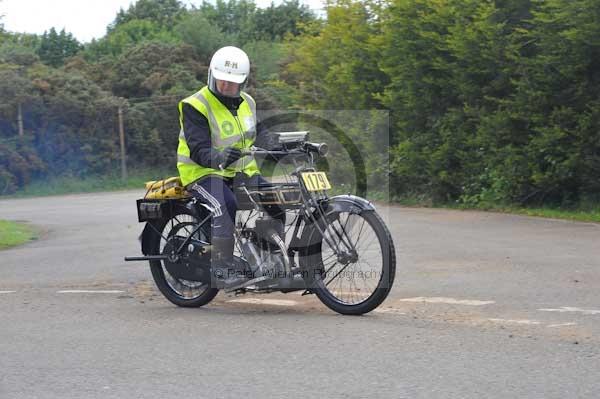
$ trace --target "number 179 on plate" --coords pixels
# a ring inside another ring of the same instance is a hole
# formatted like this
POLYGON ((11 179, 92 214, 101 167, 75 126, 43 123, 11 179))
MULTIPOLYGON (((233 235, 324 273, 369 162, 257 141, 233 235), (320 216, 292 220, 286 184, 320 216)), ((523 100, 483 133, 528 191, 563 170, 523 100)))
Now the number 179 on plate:
POLYGON ((329 182, 325 172, 306 172, 301 174, 306 187, 308 191, 316 191, 327 190, 331 189, 331 185, 329 182))

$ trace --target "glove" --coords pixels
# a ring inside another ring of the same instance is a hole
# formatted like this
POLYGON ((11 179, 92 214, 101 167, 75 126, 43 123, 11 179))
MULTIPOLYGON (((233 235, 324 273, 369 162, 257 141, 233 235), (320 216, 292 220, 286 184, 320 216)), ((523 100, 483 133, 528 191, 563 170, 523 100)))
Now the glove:
POLYGON ((222 170, 226 168, 230 165, 238 160, 243 156, 240 150, 232 147, 226 147, 222 152, 215 151, 215 155, 212 160, 214 161, 212 166, 216 169, 220 169, 222 170))

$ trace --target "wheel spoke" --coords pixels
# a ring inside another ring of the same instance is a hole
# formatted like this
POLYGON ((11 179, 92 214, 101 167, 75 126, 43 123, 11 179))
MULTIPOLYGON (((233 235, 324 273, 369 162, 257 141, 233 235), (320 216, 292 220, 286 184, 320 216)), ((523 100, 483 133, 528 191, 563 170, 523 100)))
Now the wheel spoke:
POLYGON ((372 243, 376 240, 378 240, 378 237, 375 235, 374 234, 372 238, 371 236, 367 244, 361 244, 357 249, 357 253, 360 249, 361 252, 367 248, 369 248, 371 244, 372 243))
POLYGON ((358 243, 364 227, 364 224, 367 222, 365 221, 367 220, 363 219, 362 223, 357 236, 356 239, 354 246, 355 248, 358 243))
POLYGON ((348 247, 349 251, 350 250, 354 249, 354 247, 348 236, 346 228, 351 215, 349 213, 348 215, 345 222, 343 227, 338 217, 336 220, 342 229, 341 234, 336 228, 332 222, 331 227, 331 229, 335 232, 339 239, 340 243, 344 243, 344 245, 348 247), (345 236, 346 237, 348 242, 345 242, 344 237, 345 236))
MULTIPOLYGON (((331 264, 331 267, 330 268, 326 270, 324 275, 327 276, 330 271, 337 265, 340 264, 336 261, 335 261, 331 264)), ((330 266, 330 265, 323 265, 324 266, 324 270, 327 266, 330 266)))
MULTIPOLYGON (((345 266, 339 270, 336 274, 329 282, 325 284, 326 286, 338 276, 347 268, 349 264, 345 264, 347 265, 343 265, 345 266)), ((341 278, 340 280, 342 280, 341 278)))

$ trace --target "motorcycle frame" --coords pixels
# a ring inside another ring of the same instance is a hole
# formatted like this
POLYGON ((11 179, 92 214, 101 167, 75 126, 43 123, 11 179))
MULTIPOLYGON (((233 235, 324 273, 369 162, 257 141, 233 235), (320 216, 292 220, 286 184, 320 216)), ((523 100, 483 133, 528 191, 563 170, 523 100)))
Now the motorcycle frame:
MULTIPOLYGON (((350 195, 329 197, 324 190, 316 191, 309 191, 301 175, 303 172, 316 172, 314 153, 301 150, 275 151, 255 150, 249 153, 253 155, 282 156, 291 156, 295 169, 290 175, 297 179, 300 190, 300 204, 295 204, 287 207, 283 204, 283 209, 290 209, 298 212, 293 232, 285 253, 288 258, 289 264, 294 264, 293 260, 296 254, 300 254, 308 246, 309 230, 315 227, 320 235, 339 257, 342 251, 337 243, 331 241, 325 233, 330 229, 340 238, 340 242, 346 246, 347 253, 355 250, 343 226, 341 233, 328 222, 327 218, 331 212, 338 212, 344 210, 359 213, 366 210, 374 210, 372 204, 364 199, 350 195), (300 164, 297 158, 301 158, 304 162, 300 164)), ((161 212, 163 204, 167 204, 165 212, 170 217, 176 214, 174 208, 178 207, 184 207, 191 211, 201 221, 197 223, 192 232, 171 256, 179 256, 191 241, 193 236, 213 217, 213 211, 211 207, 193 198, 179 199, 154 200, 159 203, 161 212), (208 212, 202 216, 197 210, 196 204, 200 204, 208 212)), ((162 238, 166 239, 154 225, 152 219, 143 219, 140 213, 140 202, 145 200, 138 200, 138 216, 141 221, 147 221, 146 226, 141 236, 143 257, 130 257, 125 260, 150 260, 150 258, 158 260, 168 259, 169 255, 149 255, 144 246, 144 237, 149 229, 162 238)), ((252 198, 246 189, 250 201, 254 203, 256 212, 264 212, 252 198)), ((235 229, 234 234, 238 241, 242 232, 235 229)), ((200 250, 205 251, 211 244, 204 242, 200 242, 205 246, 200 250)), ((330 230, 329 235, 333 236, 330 230)))

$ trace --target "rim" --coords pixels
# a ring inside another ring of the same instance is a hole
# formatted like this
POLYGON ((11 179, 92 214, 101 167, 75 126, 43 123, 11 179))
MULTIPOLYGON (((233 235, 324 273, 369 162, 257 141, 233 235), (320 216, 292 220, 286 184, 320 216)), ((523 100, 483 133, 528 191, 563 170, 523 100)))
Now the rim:
MULTIPOLYGON (((189 300, 198 298, 202 295, 210 288, 208 284, 202 282, 180 279, 175 277, 170 274, 164 264, 164 261, 161 261, 161 268, 168 286, 175 293, 183 299, 189 300)), ((167 241, 163 237, 170 237, 175 233, 187 238, 193 231, 194 227, 198 222, 196 218, 190 215, 184 214, 179 214, 168 220, 163 230, 159 248, 162 254, 167 241)), ((194 238, 208 242, 210 241, 203 229, 200 229, 194 238)))
POLYGON ((322 239, 321 262, 325 272, 320 281, 323 288, 335 301, 347 305, 358 305, 368 300, 376 291, 380 284, 384 270, 383 246, 375 230, 370 221, 360 215, 342 212, 330 224, 331 228, 327 229, 322 239), (344 249, 348 256, 338 256, 338 252, 334 248, 344 249), (349 248, 355 249, 354 254, 349 248))

